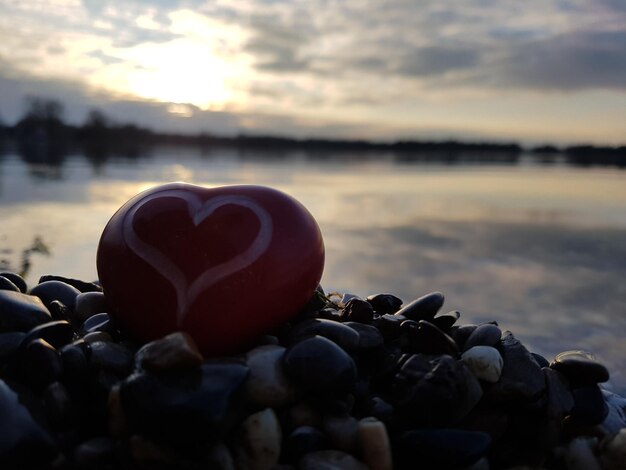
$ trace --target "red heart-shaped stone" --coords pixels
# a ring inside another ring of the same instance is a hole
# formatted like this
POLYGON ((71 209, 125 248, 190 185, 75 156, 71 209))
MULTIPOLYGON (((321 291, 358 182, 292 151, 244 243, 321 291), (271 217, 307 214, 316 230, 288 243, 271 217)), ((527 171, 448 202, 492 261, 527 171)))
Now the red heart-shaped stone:
POLYGON ((153 188, 132 198, 115 213, 103 231, 97 254, 97 268, 100 281, 115 318, 122 328, 140 340, 152 340, 177 330, 187 331, 195 339, 203 353, 211 355, 235 352, 287 320, 299 311, 312 296, 321 278, 324 262, 324 245, 319 227, 307 209, 293 198, 272 188, 249 185, 207 188, 181 183, 172 183, 153 188))

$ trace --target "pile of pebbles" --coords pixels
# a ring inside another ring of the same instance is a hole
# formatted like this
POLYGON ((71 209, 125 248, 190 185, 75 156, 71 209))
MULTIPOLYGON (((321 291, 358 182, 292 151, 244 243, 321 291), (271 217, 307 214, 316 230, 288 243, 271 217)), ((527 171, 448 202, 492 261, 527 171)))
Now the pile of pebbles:
POLYGON ((510 331, 501 331, 496 322, 459 325, 459 312, 439 313, 445 298, 435 291, 406 304, 392 294, 377 294, 363 299, 353 296, 324 295, 321 289, 297 317, 237 357, 203 358, 190 336, 180 331, 146 344, 137 344, 120 332, 108 312, 107 300, 97 284, 47 275, 31 288, 15 273, 0 273, 0 468, 107 469, 174 469, 260 470, 517 469, 626 470, 626 400, 598 386, 610 378, 606 368, 585 351, 566 351, 552 361, 529 351, 510 331))

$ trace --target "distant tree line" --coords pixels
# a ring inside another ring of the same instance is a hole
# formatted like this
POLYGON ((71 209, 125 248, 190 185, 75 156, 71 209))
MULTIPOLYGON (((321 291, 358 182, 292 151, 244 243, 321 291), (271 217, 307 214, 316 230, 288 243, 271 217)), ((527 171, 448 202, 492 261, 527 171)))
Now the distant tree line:
MULTIPOLYGON (((408 161, 495 161, 516 161, 525 149, 516 143, 402 140, 391 142, 378 142, 366 140, 322 139, 311 138, 299 139, 266 135, 262 136, 241 135, 234 137, 217 136, 205 132, 192 135, 158 132, 130 123, 115 123, 99 110, 91 110, 82 124, 77 126, 64 122, 64 106, 56 100, 35 97, 27 99, 24 114, 13 126, 5 124, 0 120, 0 144, 8 142, 16 143, 20 153, 27 161, 52 163, 62 161, 69 151, 81 151, 92 160, 104 160, 111 155, 121 155, 132 158, 140 156, 153 146, 164 144, 207 148, 224 146, 235 147, 243 151, 264 152, 275 154, 296 150, 303 150, 322 158, 332 158, 336 155, 351 153, 386 152, 393 153, 399 160, 408 161)), ((583 145, 560 148, 548 145, 526 149, 545 161, 558 157, 565 158, 567 162, 579 165, 608 165, 626 167, 626 146, 606 147, 583 145)))

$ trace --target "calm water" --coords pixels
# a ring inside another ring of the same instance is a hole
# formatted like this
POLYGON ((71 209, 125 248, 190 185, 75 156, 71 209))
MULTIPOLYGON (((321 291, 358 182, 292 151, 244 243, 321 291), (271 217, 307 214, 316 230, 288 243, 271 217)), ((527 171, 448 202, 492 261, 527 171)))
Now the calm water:
POLYGON ((34 283, 41 274, 54 274, 95 280, 95 253, 100 233, 113 212, 131 196, 157 183, 180 180, 208 186, 242 183, 270 185, 293 195, 307 206, 321 226, 327 249, 327 263, 322 283, 325 289, 362 295, 390 291, 407 301, 436 289, 446 294, 446 310, 461 310, 463 323, 497 320, 502 328, 511 330, 530 348, 551 358, 559 351, 574 348, 588 349, 609 366, 615 391, 626 392, 626 171, 608 168, 579 168, 556 164, 542 165, 526 161, 504 164, 398 162, 387 155, 341 157, 297 154, 268 159, 254 154, 241 155, 228 149, 205 154, 190 150, 160 149, 148 157, 135 160, 111 159, 95 166, 80 155, 67 157, 60 167, 28 164, 12 153, 0 158, 0 259, 16 268, 21 262, 21 253, 38 237, 49 247, 50 255, 33 254, 28 280, 34 283))

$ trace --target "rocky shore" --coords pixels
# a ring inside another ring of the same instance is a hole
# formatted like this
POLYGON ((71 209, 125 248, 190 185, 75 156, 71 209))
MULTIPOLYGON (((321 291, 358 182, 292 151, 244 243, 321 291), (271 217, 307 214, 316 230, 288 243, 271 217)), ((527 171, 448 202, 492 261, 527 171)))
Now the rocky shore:
POLYGON ((529 351, 511 331, 503 331, 495 321, 478 325, 459 323, 459 311, 443 312, 444 295, 435 291, 408 303, 390 294, 375 294, 364 299, 348 295, 325 295, 321 289, 293 321, 264 337, 238 356, 203 358, 190 335, 180 331, 142 345, 118 330, 98 284, 48 275, 30 287, 15 273, 0 273, 0 468, 103 469, 182 469, 255 470, 524 469, 611 470, 626 469, 626 400, 600 387, 609 380, 609 371, 586 351, 566 351, 550 359, 529 351))

